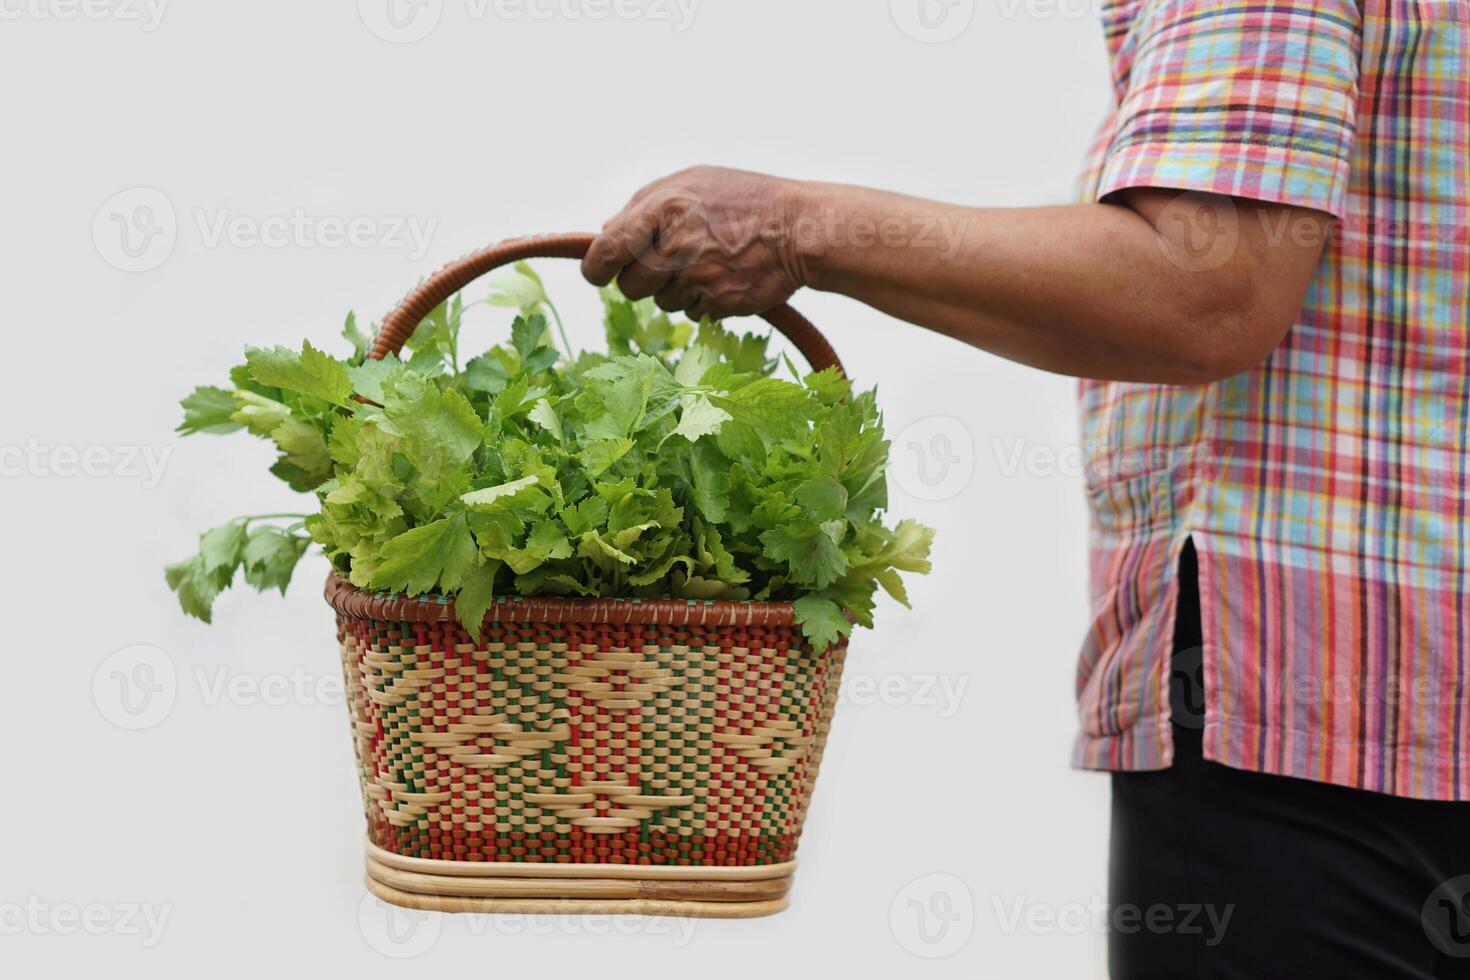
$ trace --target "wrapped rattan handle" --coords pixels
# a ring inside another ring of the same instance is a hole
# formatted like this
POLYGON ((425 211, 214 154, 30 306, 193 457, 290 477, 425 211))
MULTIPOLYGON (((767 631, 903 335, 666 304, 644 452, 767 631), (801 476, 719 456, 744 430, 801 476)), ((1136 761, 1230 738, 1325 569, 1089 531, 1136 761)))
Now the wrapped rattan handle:
MULTIPOLYGON (((557 258, 580 259, 586 254, 595 236, 587 233, 568 233, 509 240, 481 250, 442 268, 414 290, 384 319, 368 357, 375 359, 398 353, 425 316, 441 303, 479 277, 505 265, 532 258, 557 258)), ((760 315, 794 344, 815 371, 835 366, 841 372, 842 366, 834 350, 813 324, 791 307, 783 304, 760 315)))

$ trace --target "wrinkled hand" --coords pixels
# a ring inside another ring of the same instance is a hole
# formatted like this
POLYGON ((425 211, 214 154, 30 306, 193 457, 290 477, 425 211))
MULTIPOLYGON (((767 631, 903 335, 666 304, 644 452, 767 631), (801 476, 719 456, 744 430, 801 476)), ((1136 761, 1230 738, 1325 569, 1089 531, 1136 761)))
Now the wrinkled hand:
POLYGON ((798 194, 797 183, 755 173, 712 167, 694 167, 655 182, 638 192, 619 214, 607 222, 582 263, 584 277, 602 287, 616 278, 623 293, 634 300, 650 296, 666 312, 684 312, 693 319, 758 314, 781 304, 805 283, 791 243, 798 194))

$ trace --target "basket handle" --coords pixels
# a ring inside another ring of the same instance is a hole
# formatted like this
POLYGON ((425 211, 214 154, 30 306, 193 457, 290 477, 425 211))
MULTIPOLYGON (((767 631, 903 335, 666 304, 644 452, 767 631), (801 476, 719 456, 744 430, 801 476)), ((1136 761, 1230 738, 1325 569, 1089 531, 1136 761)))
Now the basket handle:
MULTIPOLYGON (((421 284, 384 318, 368 358, 381 359, 389 354, 398 354, 423 318, 438 305, 479 277, 496 269, 523 260, 537 258, 581 259, 586 253, 596 236, 586 233, 566 233, 509 240, 486 248, 445 266, 421 284)), ((835 366, 841 373, 842 366, 834 350, 813 324, 790 306, 783 304, 761 314, 762 318, 792 342, 815 371, 835 366)))

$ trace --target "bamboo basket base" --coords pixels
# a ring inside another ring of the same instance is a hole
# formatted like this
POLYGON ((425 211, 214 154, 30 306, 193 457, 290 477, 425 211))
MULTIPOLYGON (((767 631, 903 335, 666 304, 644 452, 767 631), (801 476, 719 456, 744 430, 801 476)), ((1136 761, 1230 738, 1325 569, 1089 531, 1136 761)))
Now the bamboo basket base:
POLYGON ((391 904, 423 911, 514 914, 630 914, 654 916, 718 918, 751 918, 773 914, 786 909, 795 863, 755 867, 680 867, 574 864, 494 864, 429 860, 393 855, 369 842, 365 883, 373 895, 391 904))

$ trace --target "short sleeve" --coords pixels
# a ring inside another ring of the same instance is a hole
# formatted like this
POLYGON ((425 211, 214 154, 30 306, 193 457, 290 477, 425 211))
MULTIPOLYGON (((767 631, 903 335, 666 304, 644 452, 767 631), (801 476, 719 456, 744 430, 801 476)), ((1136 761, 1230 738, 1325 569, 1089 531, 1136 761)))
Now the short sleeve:
POLYGON ((1216 193, 1315 209, 1342 217, 1355 131, 1362 17, 1356 0, 1143 0, 1129 40, 1127 73, 1121 78, 1116 128, 1103 163, 1098 199, 1127 188, 1155 187, 1216 193))

